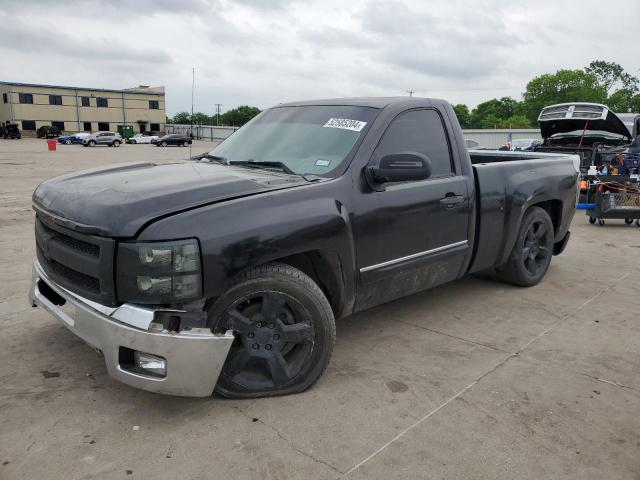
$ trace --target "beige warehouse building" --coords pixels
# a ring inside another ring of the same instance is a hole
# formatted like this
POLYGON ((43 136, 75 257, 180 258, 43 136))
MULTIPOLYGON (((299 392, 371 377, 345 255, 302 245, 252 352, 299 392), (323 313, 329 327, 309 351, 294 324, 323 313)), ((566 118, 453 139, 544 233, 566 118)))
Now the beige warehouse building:
POLYGON ((148 131, 163 132, 166 121, 165 98, 164 87, 155 87, 141 86, 134 88, 120 90, 100 89, 7 82, 0 82, 0 124, 13 123, 27 136, 31 133, 35 135, 36 130, 42 126, 57 126, 66 132, 87 131, 118 131, 118 126, 132 126, 135 133, 148 131))

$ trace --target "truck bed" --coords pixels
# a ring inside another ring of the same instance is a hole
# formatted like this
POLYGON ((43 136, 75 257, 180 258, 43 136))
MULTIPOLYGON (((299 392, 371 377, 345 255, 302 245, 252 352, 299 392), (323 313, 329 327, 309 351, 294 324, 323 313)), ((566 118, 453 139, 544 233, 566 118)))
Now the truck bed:
MULTIPOLYGON (((470 271, 478 271, 498 265, 507 259, 505 255, 511 250, 520 220, 519 215, 534 198, 540 198, 540 192, 545 192, 545 196, 550 199, 567 197, 562 204, 553 202, 548 205, 553 218, 556 213, 560 218, 572 215, 575 208, 575 188, 579 167, 579 155, 569 155, 527 152, 470 151, 476 186, 477 223, 476 228, 476 248, 470 271)), ((556 242, 565 235, 566 231, 556 231, 556 242)))
MULTIPOLYGON (((478 150, 470 150, 469 153, 472 165, 502 162, 509 162, 523 160, 531 160, 549 158, 553 158, 553 156, 549 157, 549 154, 538 152, 512 151, 479 150, 478 150)), ((559 154, 554 156, 566 158, 567 154, 559 154)))

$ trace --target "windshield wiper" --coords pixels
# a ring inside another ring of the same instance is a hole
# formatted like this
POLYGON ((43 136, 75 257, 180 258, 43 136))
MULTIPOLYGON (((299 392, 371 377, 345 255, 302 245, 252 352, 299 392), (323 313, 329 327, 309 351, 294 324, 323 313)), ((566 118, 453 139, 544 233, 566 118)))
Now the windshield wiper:
POLYGON ((254 168, 277 168, 281 170, 285 173, 292 175, 299 175, 288 167, 287 165, 281 162, 277 161, 256 161, 251 159, 249 160, 236 160, 227 162, 230 165, 237 165, 246 166, 254 168))
POLYGON ((193 157, 194 160, 212 160, 218 163, 225 165, 229 165, 229 164, 228 160, 224 157, 212 155, 207 153, 206 153, 193 157))

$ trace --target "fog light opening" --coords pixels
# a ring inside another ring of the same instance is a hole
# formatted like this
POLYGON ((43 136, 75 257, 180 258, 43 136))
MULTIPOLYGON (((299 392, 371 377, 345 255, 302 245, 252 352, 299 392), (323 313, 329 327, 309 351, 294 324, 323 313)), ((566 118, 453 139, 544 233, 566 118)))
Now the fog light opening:
POLYGON ((166 375, 166 360, 162 357, 149 354, 144 352, 134 351, 134 366, 142 371, 151 373, 156 376, 165 377, 166 375))
POLYGON ((125 347, 120 347, 119 358, 120 368, 125 371, 141 375, 158 378, 162 378, 166 377, 167 367, 167 360, 163 357, 132 349, 125 347))

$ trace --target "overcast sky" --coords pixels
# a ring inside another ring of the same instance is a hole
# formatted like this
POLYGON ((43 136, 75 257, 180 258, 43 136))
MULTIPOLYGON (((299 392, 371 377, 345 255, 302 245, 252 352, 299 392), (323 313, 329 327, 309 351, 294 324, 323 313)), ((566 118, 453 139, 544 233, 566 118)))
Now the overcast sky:
POLYGON ((475 104, 494 97, 511 96, 519 99, 527 81, 536 75, 564 68, 582 68, 594 58, 618 62, 631 73, 640 75, 640 0, 479 0, 296 1, 292 0, 134 0, 68 0, 53 3, 49 0, 0 0, 0 80, 22 82, 110 88, 124 88, 142 84, 166 86, 167 114, 190 109, 192 66, 196 77, 195 110, 212 114, 215 103, 223 103, 223 111, 245 103, 263 108, 290 100, 346 96, 383 96, 406 95, 406 90, 415 90, 415 95, 445 98, 453 103, 475 104))

